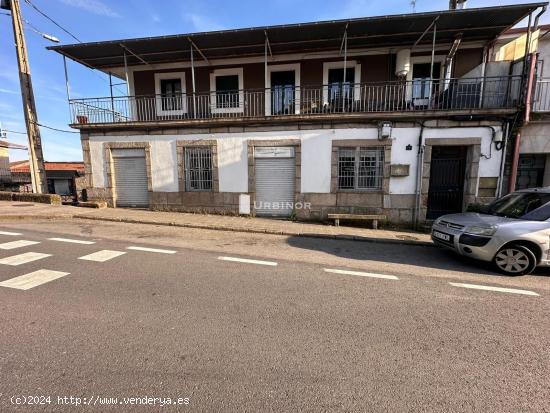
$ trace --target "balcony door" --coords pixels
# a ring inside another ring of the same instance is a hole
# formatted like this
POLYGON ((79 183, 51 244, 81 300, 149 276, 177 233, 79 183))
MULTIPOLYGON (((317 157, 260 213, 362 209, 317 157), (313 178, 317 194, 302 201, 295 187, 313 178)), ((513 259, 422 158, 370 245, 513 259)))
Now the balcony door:
POLYGON ((432 95, 437 92, 438 83, 432 80, 440 78, 441 63, 434 63, 432 75, 430 77, 430 71, 431 63, 415 63, 413 66, 413 71, 412 76, 413 80, 412 85, 412 100, 414 106, 429 106, 430 94, 432 95))
POLYGON ((353 100, 355 77, 355 67, 347 68, 346 69, 344 78, 344 68, 337 68, 329 69, 328 74, 328 94, 329 104, 333 110, 336 109, 346 109, 351 104, 353 100))
POLYGON ((271 114, 274 115, 291 114, 295 113, 295 92, 296 84, 295 73, 294 69, 289 71, 283 71, 271 72, 271 114))

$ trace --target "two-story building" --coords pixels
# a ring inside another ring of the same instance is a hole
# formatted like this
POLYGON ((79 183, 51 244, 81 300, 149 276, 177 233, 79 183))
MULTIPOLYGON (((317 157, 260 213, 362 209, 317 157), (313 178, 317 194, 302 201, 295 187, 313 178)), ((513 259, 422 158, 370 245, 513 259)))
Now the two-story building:
POLYGON ((294 216, 300 219, 323 219, 328 212, 385 213, 392 222, 408 224, 463 210, 468 203, 494 198, 502 184, 503 148, 514 118, 523 107, 525 80, 523 60, 489 62, 495 39, 530 14, 534 17, 545 3, 385 16, 56 46, 50 47, 69 59, 127 81, 128 95, 71 99, 72 127, 80 129, 89 199, 107 200, 111 206, 133 206, 176 211, 201 211, 234 214, 249 212, 259 216, 294 216))

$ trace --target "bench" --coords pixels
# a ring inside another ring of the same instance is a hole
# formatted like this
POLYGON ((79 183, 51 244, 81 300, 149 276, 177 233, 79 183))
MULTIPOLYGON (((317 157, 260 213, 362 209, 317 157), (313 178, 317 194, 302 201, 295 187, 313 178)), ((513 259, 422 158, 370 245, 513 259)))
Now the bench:
POLYGON ((369 215, 351 214, 328 214, 328 219, 334 219, 335 226, 340 226, 340 220, 353 220, 368 221, 372 221, 373 229, 378 229, 378 220, 385 220, 388 218, 384 215, 370 214, 369 215))

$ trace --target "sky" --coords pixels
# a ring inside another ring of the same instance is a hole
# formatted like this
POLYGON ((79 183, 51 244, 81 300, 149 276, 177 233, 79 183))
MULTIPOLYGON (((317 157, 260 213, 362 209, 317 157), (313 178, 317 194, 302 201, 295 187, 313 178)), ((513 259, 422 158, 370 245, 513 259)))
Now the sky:
MULTIPOLYGON (((335 2, 312 0, 273 0, 269 1, 247 0, 242 1, 206 0, 29 0, 37 7, 59 23, 83 42, 119 39, 290 23, 393 14, 412 12, 411 0, 342 0, 335 2)), ((46 46, 53 44, 36 33, 26 24, 26 38, 39 123, 59 129, 76 131, 69 128, 69 109, 66 92, 62 57, 55 52, 46 50, 46 46)), ((0 121, 4 129, 17 132, 25 132, 15 50, 10 16, 0 14, 0 121)), ((88 69, 72 61, 68 61, 71 96, 75 98, 104 97, 109 95, 108 77, 100 72, 88 69)), ((77 161, 82 159, 79 135, 75 133, 64 133, 41 128, 44 156, 46 161, 77 161)), ((23 18, 40 31, 59 38, 62 44, 75 43, 75 40, 38 13, 24 0, 20 0, 23 18)), ((448 0, 416 0, 416 12, 443 10, 448 9, 448 0)), ((478 0, 468 0, 468 8, 512 4, 518 1, 478 0)), ((8 132, 9 141, 20 144, 27 144, 27 135, 8 132)), ((27 151, 10 150, 10 161, 28 159, 27 151)), ((541 24, 550 22, 550 12, 541 18, 541 24)), ((119 86, 123 91, 126 86, 119 86)))

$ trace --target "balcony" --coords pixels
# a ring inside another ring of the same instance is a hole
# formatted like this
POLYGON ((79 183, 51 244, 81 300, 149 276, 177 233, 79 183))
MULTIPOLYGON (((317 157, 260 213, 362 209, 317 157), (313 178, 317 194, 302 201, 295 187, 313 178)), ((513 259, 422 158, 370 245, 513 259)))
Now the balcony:
POLYGON ((550 113, 550 78, 539 78, 536 83, 535 90, 533 97, 532 111, 536 113, 550 113))
POLYGON ((500 77, 446 79, 419 79, 411 81, 401 81, 353 84, 349 83, 337 83, 323 86, 281 87, 270 89, 198 93, 192 94, 109 97, 70 100, 72 122, 75 127, 83 127, 87 125, 183 122, 204 122, 220 120, 268 120, 317 117, 342 118, 353 116, 368 117, 368 114, 392 114, 396 116, 415 117, 424 114, 463 114, 501 112, 512 112, 522 105, 522 90, 523 84, 521 76, 505 76, 500 77))

